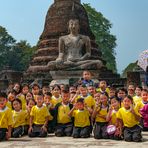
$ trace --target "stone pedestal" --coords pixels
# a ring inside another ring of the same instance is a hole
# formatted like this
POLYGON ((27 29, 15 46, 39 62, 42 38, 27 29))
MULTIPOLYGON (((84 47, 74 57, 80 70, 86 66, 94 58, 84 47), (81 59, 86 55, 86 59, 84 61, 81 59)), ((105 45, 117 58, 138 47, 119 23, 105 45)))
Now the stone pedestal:
MULTIPOLYGON (((51 80, 51 85, 56 84, 66 84, 71 85, 77 82, 82 78, 82 74, 83 72, 82 70, 78 70, 76 71, 50 71, 50 74, 53 80, 52 82, 51 80)), ((99 77, 99 71, 97 74, 96 71, 92 71, 94 70, 90 71, 92 75, 92 78, 97 84, 98 80, 97 80, 99 77)))

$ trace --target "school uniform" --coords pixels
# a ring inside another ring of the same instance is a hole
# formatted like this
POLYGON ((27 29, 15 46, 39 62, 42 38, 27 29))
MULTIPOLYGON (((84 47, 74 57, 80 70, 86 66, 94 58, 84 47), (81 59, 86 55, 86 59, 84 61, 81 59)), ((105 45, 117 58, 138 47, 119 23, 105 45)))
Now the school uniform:
POLYGON ((102 108, 99 107, 97 111, 98 113, 96 116, 95 121, 95 125, 93 133, 94 131, 94 138, 97 139, 101 139, 101 138, 105 139, 109 138, 107 133, 107 129, 108 121, 107 123, 106 119, 99 117, 99 115, 106 116, 107 116, 108 112, 108 107, 102 108))
POLYGON ((43 106, 39 108, 37 105, 35 106, 33 106, 31 110, 30 116, 34 117, 33 118, 33 128, 32 132, 29 133, 29 137, 46 137, 47 135, 47 131, 43 131, 42 128, 46 120, 46 116, 47 117, 51 116, 48 111, 47 107, 43 105, 43 106))
MULTIPOLYGON (((117 114, 117 118, 122 120, 123 122, 124 128, 123 133, 125 142, 126 141, 133 141, 137 142, 141 141, 142 136, 141 135, 141 127, 139 125, 139 121, 137 121, 135 117, 131 112, 130 110, 126 110, 123 106, 122 108, 120 108, 117 114)), ((135 109, 134 109, 136 114, 139 115, 138 111, 135 109)))
POLYGON ((84 97, 81 95, 79 95, 76 99, 75 97, 75 101, 76 103, 78 99, 83 98, 84 98, 84 102, 87 106, 88 107, 92 108, 93 107, 95 106, 95 99, 90 95, 86 95, 88 96, 84 97))
POLYGON ((21 100, 22 106, 22 110, 26 110, 27 108, 27 104, 25 96, 26 95, 20 94, 18 97, 19 100, 21 100))
POLYGON ((1 141, 6 139, 6 133, 8 129, 9 126, 12 126, 13 123, 12 114, 11 110, 7 107, 6 107, 2 110, 0 110, 0 141, 1 141))
POLYGON ((90 115, 88 111, 85 109, 83 110, 75 110, 73 111, 73 115, 72 115, 74 118, 74 122, 73 135, 72 133, 73 138, 81 138, 79 137, 83 138, 87 138, 90 137, 90 118, 89 120, 90 115))
POLYGON ((74 105, 70 104, 65 105, 61 103, 58 103, 55 108, 56 112, 55 114, 56 124, 55 135, 59 137, 66 136, 71 136, 73 128, 73 124, 71 116, 70 118, 68 114, 69 113, 73 106, 74 105))
POLYGON ((48 133, 54 133, 55 128, 55 124, 53 118, 54 120, 53 116, 54 118, 54 110, 50 108, 54 107, 53 106, 51 103, 47 105, 45 103, 44 106, 46 106, 48 110, 51 115, 50 117, 49 115, 49 119, 47 129, 48 133))
POLYGON ((12 102, 8 101, 7 100, 6 106, 11 110, 12 110, 12 102))
MULTIPOLYGON (((111 115, 110 119, 111 118, 109 122, 109 125, 112 125, 116 126, 117 120, 117 115, 118 111, 114 110, 112 110, 110 117, 111 115)), ((111 139, 116 140, 120 140, 123 138, 116 135, 115 134, 115 133, 112 134, 110 134, 109 137, 111 139)))
POLYGON ((28 133, 28 127, 26 123, 27 119, 28 118, 29 118, 28 112, 25 110, 21 110, 18 112, 14 110, 12 111, 13 121, 12 129, 13 127, 12 131, 12 135, 15 139, 16 138, 20 137, 28 133))
POLYGON ((57 98, 54 96, 53 95, 51 99, 51 103, 53 106, 54 108, 57 104, 62 102, 62 99, 60 95, 59 98, 57 98))

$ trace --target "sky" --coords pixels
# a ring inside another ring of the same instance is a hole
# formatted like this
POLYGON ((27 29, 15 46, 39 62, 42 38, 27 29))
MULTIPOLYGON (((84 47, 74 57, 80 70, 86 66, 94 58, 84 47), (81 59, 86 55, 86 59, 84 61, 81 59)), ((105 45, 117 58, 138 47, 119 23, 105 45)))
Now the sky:
MULTIPOLYGON (((116 36, 117 40, 117 47, 115 48, 116 54, 116 58, 118 73, 120 73, 126 68, 128 64, 137 60, 139 55, 143 50, 148 49, 148 0, 81 0, 82 3, 88 3, 98 11, 102 13, 112 24, 111 33, 116 36)), ((50 6, 54 0, 0 0, 0 25, 6 28, 9 34, 13 36, 17 41, 25 40, 32 45, 36 45, 43 30, 45 21, 45 17, 48 10, 50 6)))

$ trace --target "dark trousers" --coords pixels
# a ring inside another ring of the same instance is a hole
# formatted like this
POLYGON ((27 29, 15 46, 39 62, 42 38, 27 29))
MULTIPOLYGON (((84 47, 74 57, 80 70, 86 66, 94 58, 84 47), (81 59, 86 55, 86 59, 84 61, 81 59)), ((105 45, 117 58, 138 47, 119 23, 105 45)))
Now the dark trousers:
POLYGON ((30 126, 26 125, 24 126, 20 126, 12 129, 12 137, 17 138, 24 136, 22 135, 27 135, 28 133, 28 127, 30 126))
POLYGON ((142 140, 141 130, 140 126, 136 125, 132 127, 125 127, 123 132, 124 136, 124 140, 126 141, 130 141, 139 142, 142 140))
POLYGON ((86 138, 90 137, 90 130, 91 132, 90 126, 85 126, 87 127, 74 127, 73 130, 73 135, 72 133, 73 138, 86 138))
POLYGON ((44 131, 41 129, 43 125, 35 125, 34 123, 32 132, 31 132, 27 135, 30 137, 47 137, 47 131, 44 131))
POLYGON ((68 123, 66 124, 59 124, 56 126, 55 135, 55 136, 59 137, 66 136, 71 136, 72 135, 73 125, 72 123, 68 123))
POLYGON ((96 122, 95 125, 93 133, 94 131, 94 138, 97 139, 102 139, 100 138, 104 139, 108 139, 109 137, 107 133, 107 127, 108 123, 106 122, 96 122))
POLYGON ((52 120, 48 122, 48 128, 47 129, 48 133, 54 133, 55 129, 55 124, 54 120, 52 120))
POLYGON ((7 129, 5 128, 0 128, 0 141, 6 140, 6 135, 7 129))

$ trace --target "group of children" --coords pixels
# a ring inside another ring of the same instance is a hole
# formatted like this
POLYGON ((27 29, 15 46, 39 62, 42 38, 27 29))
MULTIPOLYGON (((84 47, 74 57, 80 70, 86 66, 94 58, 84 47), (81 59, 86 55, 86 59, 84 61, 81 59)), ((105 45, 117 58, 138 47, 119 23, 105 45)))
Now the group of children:
POLYGON ((59 137, 66 136, 71 136, 74 138, 88 138, 91 134, 96 139, 109 139, 107 138, 118 140, 133 141, 138 142, 142 141, 142 136, 141 131, 148 131, 148 90, 142 88, 138 86, 129 85, 127 89, 121 88, 116 89, 112 87, 107 87, 106 81, 102 80, 99 83, 97 87, 91 79, 91 73, 88 71, 83 71, 83 79, 76 84, 78 85, 68 86, 63 84, 59 85, 55 85, 49 88, 47 86, 43 86, 41 90, 40 86, 36 83, 34 83, 31 88, 28 84, 21 85, 17 83, 12 86, 8 89, 7 93, 0 91, 0 141, 7 140, 12 137, 18 138, 24 135, 28 135, 30 137, 46 137, 50 133, 55 133, 55 136, 59 137))

